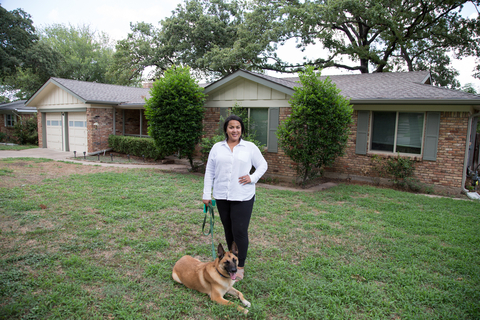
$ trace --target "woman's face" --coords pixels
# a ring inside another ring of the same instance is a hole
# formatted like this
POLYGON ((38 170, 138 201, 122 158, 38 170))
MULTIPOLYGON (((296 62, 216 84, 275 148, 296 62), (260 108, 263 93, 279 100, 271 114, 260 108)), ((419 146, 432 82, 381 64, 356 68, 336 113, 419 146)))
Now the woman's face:
POLYGON ((239 121, 234 120, 230 120, 227 126, 227 130, 226 131, 228 138, 228 142, 238 142, 242 133, 241 130, 241 125, 239 121))

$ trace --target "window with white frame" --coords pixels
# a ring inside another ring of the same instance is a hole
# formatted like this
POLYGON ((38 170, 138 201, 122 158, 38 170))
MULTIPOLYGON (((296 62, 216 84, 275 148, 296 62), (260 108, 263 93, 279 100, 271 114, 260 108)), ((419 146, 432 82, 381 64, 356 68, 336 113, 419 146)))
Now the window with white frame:
POLYGON ((14 115, 9 114, 5 114, 5 126, 9 127, 13 127, 15 125, 16 121, 16 116, 14 115))
POLYGON ((422 148, 424 121, 425 116, 424 113, 408 112, 398 112, 372 111, 372 125, 370 149, 372 151, 413 154, 422 154, 422 148))

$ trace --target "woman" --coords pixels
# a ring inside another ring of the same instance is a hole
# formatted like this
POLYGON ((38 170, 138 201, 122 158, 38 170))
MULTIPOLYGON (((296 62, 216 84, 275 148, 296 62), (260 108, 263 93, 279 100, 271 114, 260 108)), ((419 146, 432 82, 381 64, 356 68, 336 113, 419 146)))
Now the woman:
POLYGON ((213 193, 222 223, 224 227, 225 237, 230 251, 233 241, 238 245, 238 261, 237 281, 244 278, 244 267, 247 254, 249 241, 248 236, 248 228, 255 198, 255 183, 261 178, 268 168, 267 163, 256 145, 242 139, 242 134, 245 130, 242 119, 235 115, 231 115, 225 120, 224 129, 226 140, 216 143, 210 151, 207 163, 204 181, 203 202, 208 206, 211 202, 213 185, 213 193), (249 174, 253 165, 256 169, 253 174, 249 174))

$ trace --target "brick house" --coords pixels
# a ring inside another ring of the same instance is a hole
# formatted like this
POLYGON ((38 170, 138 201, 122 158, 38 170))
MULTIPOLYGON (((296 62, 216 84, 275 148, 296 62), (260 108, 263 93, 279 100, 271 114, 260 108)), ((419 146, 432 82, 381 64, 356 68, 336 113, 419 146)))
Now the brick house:
MULTIPOLYGON (((475 129, 480 109, 480 96, 458 91, 432 86, 429 72, 406 72, 329 76, 332 81, 350 101, 354 110, 349 140, 345 157, 338 158, 334 166, 326 169, 326 175, 332 177, 370 180, 376 177, 375 160, 399 155, 416 159, 416 176, 421 182, 455 192, 461 191, 465 183, 466 168, 478 162, 469 150, 473 143, 475 129)), ((108 148, 107 139, 109 134, 145 136, 147 124, 143 115, 144 101, 149 89, 126 87, 52 78, 28 101, 26 105, 37 107, 39 128, 47 128, 40 133, 40 146, 73 152, 72 136, 78 136, 68 127, 77 125, 76 121, 85 121, 83 142, 87 153, 100 152, 108 148), (61 129, 56 142, 49 136, 54 132, 53 121, 62 121, 70 126, 61 129)), ((250 117, 254 119, 258 139, 266 145, 266 158, 269 164, 267 175, 291 181, 297 177, 291 161, 279 147, 275 133, 279 123, 291 113, 289 101, 299 83, 297 78, 278 78, 241 70, 205 86, 206 100, 205 132, 207 136, 213 135, 221 115, 236 104, 248 109, 250 117)))
POLYGON ((19 100, 14 102, 0 104, 0 132, 4 138, 6 142, 10 142, 15 143, 16 141, 13 135, 13 129, 15 124, 22 121, 32 117, 36 116, 37 110, 33 107, 29 107, 25 106, 26 100, 19 100))

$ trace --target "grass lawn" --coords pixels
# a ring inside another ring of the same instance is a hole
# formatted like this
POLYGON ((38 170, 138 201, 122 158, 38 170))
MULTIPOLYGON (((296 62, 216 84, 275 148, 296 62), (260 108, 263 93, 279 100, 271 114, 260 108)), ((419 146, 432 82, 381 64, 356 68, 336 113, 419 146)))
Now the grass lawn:
POLYGON ((5 150, 23 150, 27 149, 38 148, 38 146, 36 145, 10 145, 0 144, 0 151, 5 150))
MULTIPOLYGON (((198 175, 168 173, 142 168, 120 173, 110 172, 81 175, 76 174, 21 187, 0 186, 0 319, 343 319, 480 319, 480 202, 428 197, 387 189, 353 185, 342 185, 316 193, 257 189, 257 198, 250 227, 250 246, 245 279, 235 285, 253 305, 246 317, 232 307, 218 305, 204 295, 174 282, 171 277, 172 268, 177 259, 188 253, 205 261, 211 260, 211 238, 200 233, 203 217, 201 198, 203 179, 198 175)), ((215 243, 224 242, 221 224, 217 215, 214 235, 215 243)), ((238 299, 226 295, 227 299, 240 304, 238 299)), ((7 175, 16 174, 3 168, 7 175)), ((74 164, 60 163, 63 167, 74 164)))

